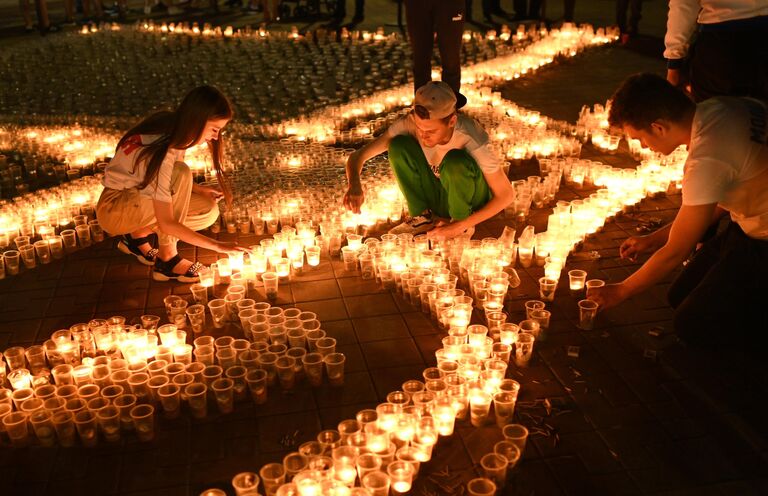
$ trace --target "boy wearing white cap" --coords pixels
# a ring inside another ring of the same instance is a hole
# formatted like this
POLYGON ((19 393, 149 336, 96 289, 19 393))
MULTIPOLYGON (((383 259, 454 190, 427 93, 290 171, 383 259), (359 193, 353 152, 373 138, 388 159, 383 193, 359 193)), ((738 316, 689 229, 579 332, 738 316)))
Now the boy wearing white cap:
POLYGON ((409 232, 415 234, 429 231, 429 237, 437 239, 448 239, 462 234, 501 211, 513 199, 513 190, 497 158, 488 147, 488 135, 475 120, 456 113, 457 96, 445 82, 431 81, 416 91, 413 111, 393 124, 387 131, 372 142, 350 155, 346 167, 349 186, 344 198, 344 206, 357 213, 365 200, 360 180, 360 173, 366 161, 386 151, 400 189, 406 200, 411 218, 389 232, 396 233, 409 232))

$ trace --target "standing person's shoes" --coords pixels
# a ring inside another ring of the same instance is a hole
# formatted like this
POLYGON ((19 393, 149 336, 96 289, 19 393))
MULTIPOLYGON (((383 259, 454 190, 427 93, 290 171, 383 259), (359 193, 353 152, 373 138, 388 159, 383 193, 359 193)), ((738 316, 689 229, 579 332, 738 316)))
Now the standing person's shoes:
POLYGON ((156 234, 151 234, 145 237, 139 238, 132 238, 129 233, 121 236, 121 238, 118 242, 117 246, 118 250, 126 254, 134 256, 141 263, 149 266, 154 265, 157 258, 158 249, 156 248, 157 240, 156 234), (145 254, 138 247, 146 243, 150 244, 153 247, 145 254))
POLYGON ((436 226, 436 222, 433 217, 430 211, 425 214, 414 216, 389 230, 389 234, 395 234, 395 235, 407 233, 415 235, 421 234, 427 232, 436 226))

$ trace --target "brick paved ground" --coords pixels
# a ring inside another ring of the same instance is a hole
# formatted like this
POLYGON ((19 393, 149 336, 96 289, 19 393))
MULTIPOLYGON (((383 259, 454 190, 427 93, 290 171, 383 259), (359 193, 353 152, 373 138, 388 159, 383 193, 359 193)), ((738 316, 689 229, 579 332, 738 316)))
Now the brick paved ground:
MULTIPOLYGON (((654 494, 743 495, 768 493, 768 474, 764 412, 768 376, 763 365, 739 352, 707 353, 683 348, 671 333, 671 312, 664 300, 665 283, 601 317, 595 331, 576 330, 576 303, 562 287, 552 308, 552 322, 547 340, 539 344, 531 368, 509 371, 522 385, 521 404, 547 398, 552 406, 549 416, 543 407, 518 408, 519 420, 529 426, 542 421, 552 427, 558 436, 533 436, 505 494, 654 494), (567 357, 566 346, 579 346, 578 358, 567 357), (653 338, 647 332, 660 325, 666 334, 653 338)), ((297 443, 313 438, 317 432, 383 400, 386 394, 434 363, 434 353, 442 335, 426 317, 403 300, 358 277, 342 272, 338 262, 323 261, 319 268, 298 277, 281 289, 279 303, 317 312, 324 328, 347 356, 347 380, 343 389, 301 387, 289 394, 273 390, 266 406, 240 405, 233 414, 194 421, 185 416, 175 421, 159 419, 158 438, 147 445, 128 435, 116 446, 102 444, 96 448, 0 448, 0 494, 73 494, 195 495, 208 486, 225 488, 235 472, 255 469, 286 454, 280 438, 298 429, 297 443)), ((188 296, 188 285, 151 282, 148 269, 116 251, 110 240, 48 265, 0 282, 0 348, 43 342, 54 330, 82 321, 119 314, 133 318, 145 313, 163 314, 162 298, 171 293, 188 296)), ((556 117, 573 119, 581 105, 604 101, 623 75, 640 70, 661 70, 661 62, 620 48, 610 48, 586 54, 504 89, 505 96, 556 117)), ((618 247, 641 221, 654 217, 669 220, 674 216, 680 198, 673 196, 644 200, 639 211, 616 219, 569 259, 568 268, 585 268, 591 276, 617 281, 638 266, 618 259, 618 247), (596 260, 588 256, 593 250, 601 255, 596 260)), ((496 427, 476 428, 461 423, 455 435, 439 442, 432 461, 423 467, 417 487, 435 488, 428 476, 446 468, 465 480, 474 476, 477 462, 501 436, 496 427)), ((536 281, 542 269, 518 269, 523 280, 509 309, 511 322, 522 320, 522 302, 537 294, 536 281)), ((498 236, 505 222, 496 218, 481 225, 475 237, 498 236)), ((585 148, 585 155, 616 164, 631 164, 626 155, 600 156, 585 148)), ((572 199, 592 192, 564 187, 557 198, 572 199)), ((515 178, 529 176, 536 166, 527 163, 511 170, 515 178)), ((533 211, 531 220, 541 231, 548 210, 533 211)), ((187 255, 211 263, 215 254, 188 250, 187 255)))

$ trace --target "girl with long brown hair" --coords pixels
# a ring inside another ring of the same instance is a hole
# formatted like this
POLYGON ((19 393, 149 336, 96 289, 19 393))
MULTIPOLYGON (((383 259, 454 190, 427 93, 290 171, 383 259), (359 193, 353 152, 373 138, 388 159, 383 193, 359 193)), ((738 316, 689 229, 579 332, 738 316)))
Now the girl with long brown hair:
POLYGON ((177 280, 183 282, 195 282, 203 264, 184 259, 178 254, 177 243, 179 239, 196 246, 223 253, 246 250, 235 243, 217 241, 196 232, 206 228, 216 221, 219 213, 217 201, 223 198, 229 203, 232 196, 222 169, 223 144, 220 132, 232 118, 233 112, 229 100, 218 90, 210 86, 201 86, 189 91, 175 111, 163 111, 150 115, 126 133, 117 144, 115 155, 106 168, 103 183, 105 188, 99 200, 96 211, 98 220, 105 230, 114 235, 122 235, 117 247, 125 253, 134 255, 142 264, 154 265, 153 279, 160 281, 177 280), (210 151, 218 182, 218 187, 195 184, 189 167, 183 162, 185 149, 205 142, 210 151), (153 246, 153 233, 157 233, 158 247, 153 246))

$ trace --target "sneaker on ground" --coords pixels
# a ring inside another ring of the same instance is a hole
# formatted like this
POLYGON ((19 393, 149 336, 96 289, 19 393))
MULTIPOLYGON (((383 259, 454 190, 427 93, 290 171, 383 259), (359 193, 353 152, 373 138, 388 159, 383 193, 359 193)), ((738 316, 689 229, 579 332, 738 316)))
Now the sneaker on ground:
POLYGON ((389 234, 398 234, 409 233, 415 235, 424 233, 434 228, 436 224, 431 214, 424 214, 415 216, 406 221, 405 221, 389 230, 389 234))

